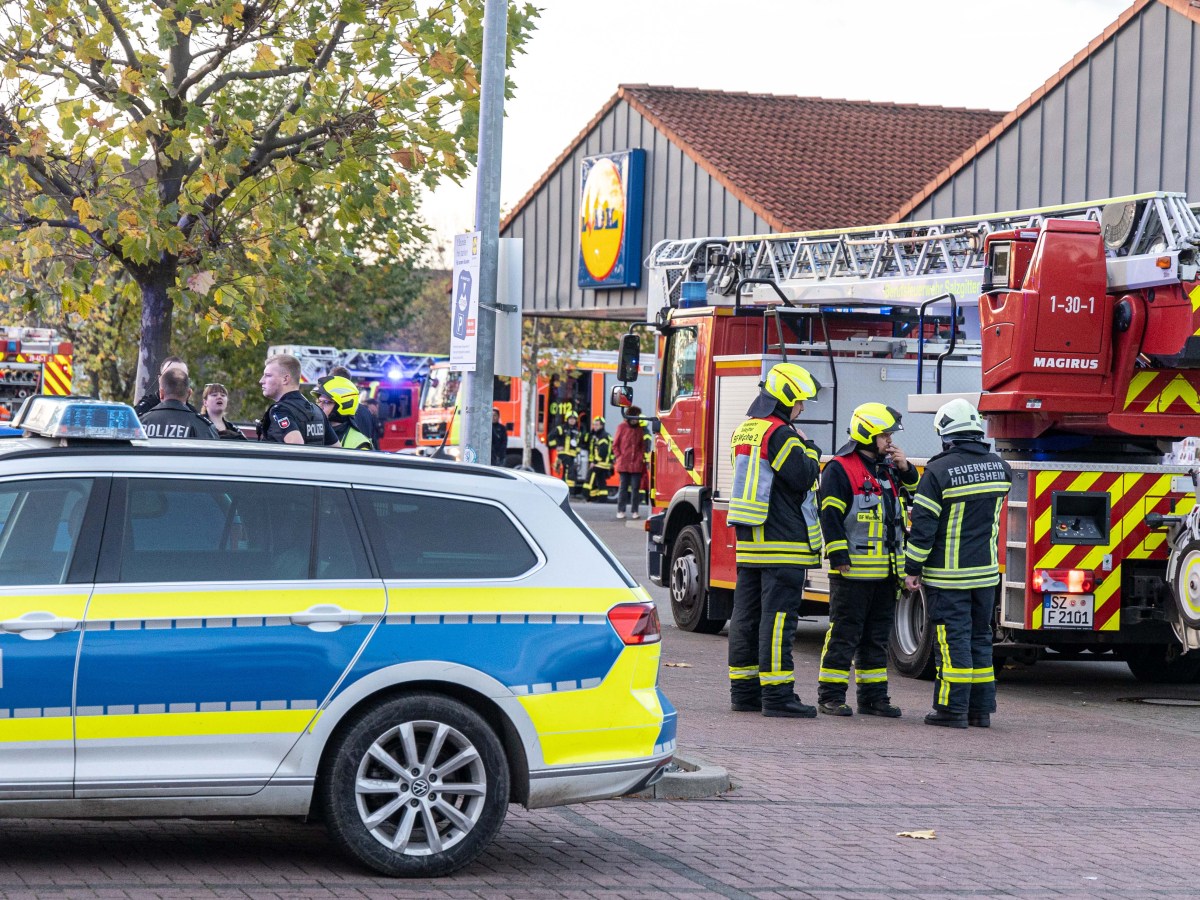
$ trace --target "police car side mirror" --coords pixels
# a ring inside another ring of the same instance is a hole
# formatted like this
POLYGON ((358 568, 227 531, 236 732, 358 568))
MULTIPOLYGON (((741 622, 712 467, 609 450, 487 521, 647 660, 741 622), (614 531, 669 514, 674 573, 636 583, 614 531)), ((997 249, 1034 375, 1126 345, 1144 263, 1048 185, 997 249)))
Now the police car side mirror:
POLYGON ((621 409, 626 409, 633 405, 633 389, 627 385, 614 385, 611 390, 610 397, 610 401, 611 405, 621 409))
POLYGON ((624 383, 629 383, 638 379, 640 367, 640 343, 637 333, 630 332, 623 335, 620 340, 620 348, 618 362, 618 380, 624 383))

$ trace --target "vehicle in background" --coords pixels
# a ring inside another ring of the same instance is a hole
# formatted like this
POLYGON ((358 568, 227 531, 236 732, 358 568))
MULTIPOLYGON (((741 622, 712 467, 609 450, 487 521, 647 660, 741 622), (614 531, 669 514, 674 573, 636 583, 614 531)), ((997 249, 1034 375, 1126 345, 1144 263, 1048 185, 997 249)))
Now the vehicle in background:
POLYGON ((70 395, 73 387, 73 343, 60 339, 56 330, 48 328, 12 326, 4 328, 0 338, 0 418, 10 419, 27 397, 39 395, 70 395))

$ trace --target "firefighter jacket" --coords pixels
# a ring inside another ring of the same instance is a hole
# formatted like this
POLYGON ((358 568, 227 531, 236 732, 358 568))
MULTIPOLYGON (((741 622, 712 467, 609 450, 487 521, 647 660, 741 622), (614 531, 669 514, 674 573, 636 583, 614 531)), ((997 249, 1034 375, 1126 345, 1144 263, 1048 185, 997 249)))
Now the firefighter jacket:
POLYGON ((928 462, 913 502, 905 568, 906 574, 920 577, 927 584, 940 588, 964 590, 994 586, 999 582, 998 544, 1000 511, 1011 485, 1011 468, 981 440, 958 440, 928 462))
POLYGON ((588 459, 591 466, 611 469, 613 465, 613 443, 612 438, 605 430, 591 432, 588 444, 588 459))
POLYGON ((330 423, 334 434, 338 440, 337 446, 348 449, 370 450, 374 449, 372 441, 356 427, 356 423, 354 419, 334 421, 331 418, 330 423))
POLYGON ((869 459, 852 447, 848 452, 835 457, 824 467, 820 484, 821 522, 826 554, 833 568, 849 564, 850 570, 841 576, 852 579, 873 580, 903 576, 904 530, 904 498, 901 490, 913 491, 918 484, 919 474, 912 464, 903 473, 877 460, 869 459))
POLYGON ((814 567, 819 565, 822 540, 816 501, 816 482, 819 471, 819 450, 815 444, 800 437, 790 423, 776 414, 763 418, 749 418, 734 431, 731 443, 734 477, 727 522, 737 527, 736 561, 738 566, 797 566, 814 567))
POLYGON ((549 436, 548 447, 556 449, 559 456, 575 456, 579 451, 582 443, 580 430, 564 423, 558 425, 549 436))

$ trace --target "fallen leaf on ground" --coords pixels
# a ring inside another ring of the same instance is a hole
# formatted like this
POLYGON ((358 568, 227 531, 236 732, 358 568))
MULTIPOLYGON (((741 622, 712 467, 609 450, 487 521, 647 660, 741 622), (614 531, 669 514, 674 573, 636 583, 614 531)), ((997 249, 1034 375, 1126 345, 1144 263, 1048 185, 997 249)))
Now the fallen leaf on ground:
POLYGON ((925 830, 905 831, 897 833, 897 836, 923 840, 932 840, 936 839, 936 833, 932 828, 925 830))
POLYGON ((664 664, 666 668, 667 667, 692 668, 692 664, 680 662, 668 662, 664 664))

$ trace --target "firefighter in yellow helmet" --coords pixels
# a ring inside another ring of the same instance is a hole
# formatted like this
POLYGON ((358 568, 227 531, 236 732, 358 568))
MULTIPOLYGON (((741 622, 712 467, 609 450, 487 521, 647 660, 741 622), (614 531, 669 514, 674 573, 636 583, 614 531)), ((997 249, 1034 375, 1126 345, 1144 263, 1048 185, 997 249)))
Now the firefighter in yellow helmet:
POLYGON ((580 452, 583 440, 578 424, 578 418, 572 407, 567 407, 563 421, 552 430, 549 436, 548 446, 556 452, 556 461, 562 478, 569 489, 572 496, 578 495, 579 491, 577 472, 577 459, 580 452))
POLYGON ((374 447, 370 439, 354 427, 354 416, 359 407, 360 397, 359 388, 348 378, 341 376, 327 376, 320 379, 313 393, 314 400, 328 418, 338 441, 338 446, 350 449, 372 450, 374 447))
POLYGON ((849 428, 850 439, 826 465, 821 477, 820 496, 821 522, 830 569, 830 620, 821 657, 817 708, 823 713, 838 716, 853 715, 846 699, 852 663, 855 670, 858 712, 874 716, 899 717, 902 711, 890 702, 887 677, 887 645, 904 568, 904 493, 916 490, 919 474, 892 437, 903 428, 900 412, 880 402, 868 402, 854 409, 849 428))
POLYGON ((592 421, 588 444, 588 457, 589 467, 585 492, 587 502, 608 502, 608 481, 612 474, 614 462, 612 438, 605 429, 605 419, 601 416, 596 416, 592 421))
POLYGON ((737 578, 728 644, 731 702, 734 711, 759 711, 769 717, 814 718, 817 710, 796 697, 792 645, 807 568, 820 565, 821 535, 815 501, 820 451, 791 421, 803 410, 805 401, 815 398, 821 386, 804 367, 789 362, 773 365, 760 385, 760 394, 747 411, 749 418, 734 431, 731 443, 734 478, 727 521, 736 528, 737 578))

